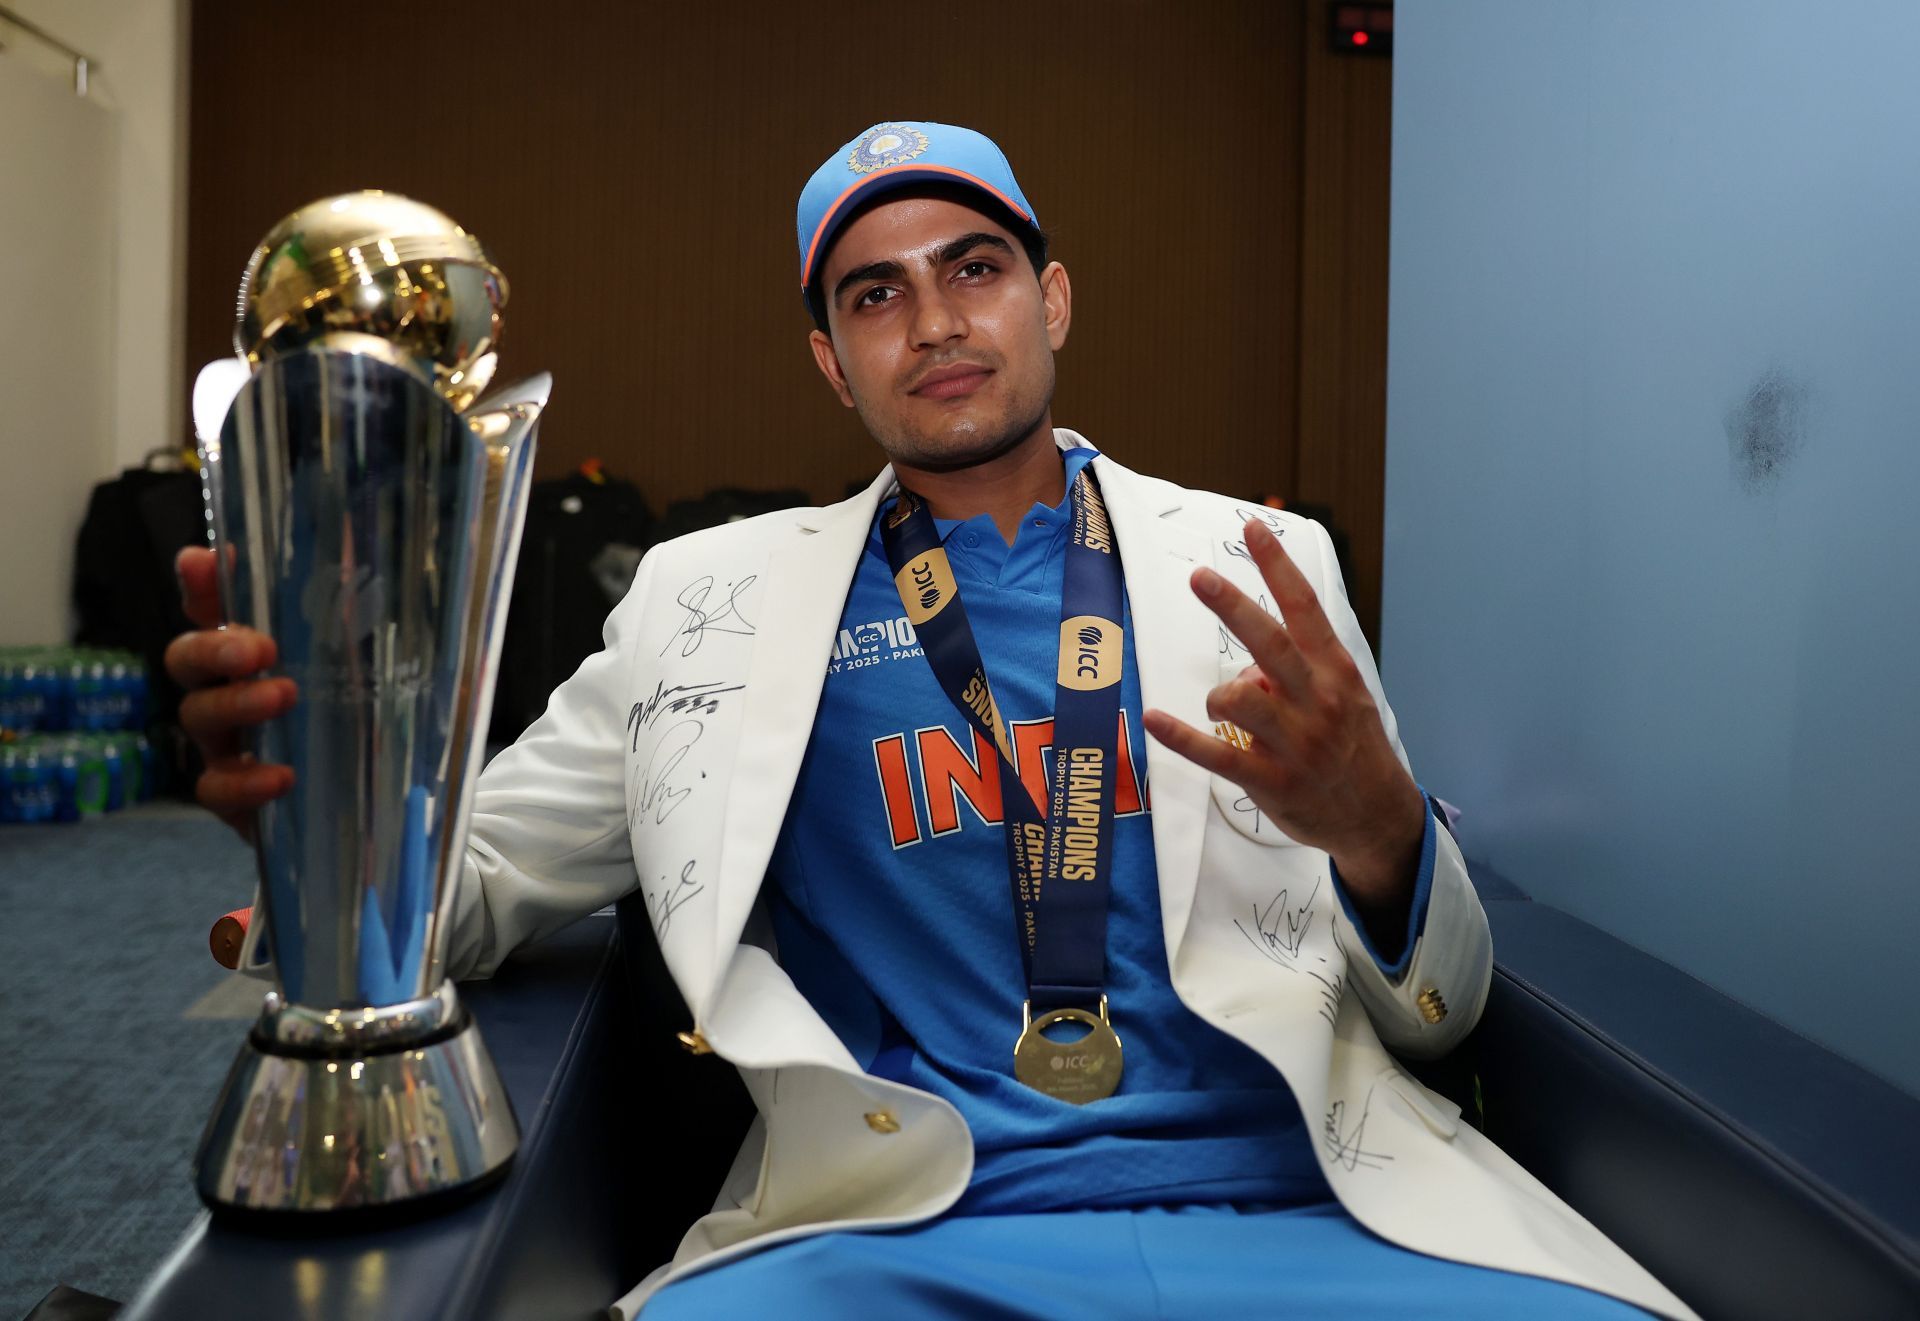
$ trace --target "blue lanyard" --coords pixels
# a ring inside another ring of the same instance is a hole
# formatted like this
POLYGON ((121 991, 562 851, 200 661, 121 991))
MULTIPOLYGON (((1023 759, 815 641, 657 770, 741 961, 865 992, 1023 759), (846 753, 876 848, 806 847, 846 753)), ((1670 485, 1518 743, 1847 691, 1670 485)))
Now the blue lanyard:
POLYGON ((903 488, 898 505, 882 522, 882 538, 904 607, 941 688, 972 726, 992 740, 998 755, 1009 872, 1019 942, 1033 1008, 1092 1007, 1103 995, 1123 648, 1123 575, 1104 504, 1092 475, 1083 468, 1071 484, 1072 520, 1061 599, 1053 745, 1046 777, 1046 805, 1036 804, 1014 766, 1013 744, 987 678, 944 547, 925 503, 903 488))

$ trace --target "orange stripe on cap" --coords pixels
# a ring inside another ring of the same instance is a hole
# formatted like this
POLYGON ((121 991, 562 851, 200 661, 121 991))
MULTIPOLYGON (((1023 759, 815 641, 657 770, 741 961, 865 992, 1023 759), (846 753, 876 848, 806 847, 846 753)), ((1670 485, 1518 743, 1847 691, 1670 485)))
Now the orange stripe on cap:
POLYGON ((803 294, 808 287, 812 270, 822 239, 846 204, 856 195, 882 177, 893 173, 940 174, 957 178, 993 196, 1017 216, 1029 224, 1035 223, 1028 211, 1001 190, 977 176, 954 167, 928 163, 924 165, 909 161, 873 171, 845 189, 828 208, 809 243, 803 270, 802 288, 803 294))

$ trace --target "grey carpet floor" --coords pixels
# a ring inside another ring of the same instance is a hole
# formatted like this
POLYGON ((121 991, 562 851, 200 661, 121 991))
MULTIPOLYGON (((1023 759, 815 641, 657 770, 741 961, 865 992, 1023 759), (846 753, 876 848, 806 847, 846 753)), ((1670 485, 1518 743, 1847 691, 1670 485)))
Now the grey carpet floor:
POLYGON ((202 1126, 259 1001, 260 988, 237 986, 207 953, 207 929, 220 914, 250 901, 253 879, 252 852, 208 814, 182 804, 153 804, 72 826, 0 826, 0 1321, 16 1321, 57 1282, 121 1300, 129 1299, 198 1212, 189 1165, 202 1126))

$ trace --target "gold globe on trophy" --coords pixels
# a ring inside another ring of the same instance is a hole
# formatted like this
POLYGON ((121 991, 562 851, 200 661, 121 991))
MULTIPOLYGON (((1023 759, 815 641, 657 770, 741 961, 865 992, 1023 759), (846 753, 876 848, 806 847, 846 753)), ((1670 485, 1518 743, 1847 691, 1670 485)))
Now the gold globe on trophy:
POLYGON ((369 353, 422 376, 458 412, 464 412, 491 381, 509 285, 477 238, 438 210, 395 193, 368 190, 315 201, 285 217, 263 238, 251 256, 239 292, 234 348, 250 364, 321 342, 348 351, 369 353))

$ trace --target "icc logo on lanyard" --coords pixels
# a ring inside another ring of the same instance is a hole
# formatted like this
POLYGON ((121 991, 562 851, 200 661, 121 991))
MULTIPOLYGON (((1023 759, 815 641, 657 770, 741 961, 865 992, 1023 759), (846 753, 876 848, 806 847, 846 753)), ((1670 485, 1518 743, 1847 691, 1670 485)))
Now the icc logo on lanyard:
POLYGON ((947 602, 953 599, 958 590, 944 549, 938 549, 924 555, 915 557, 895 574, 896 586, 911 623, 916 629, 938 614, 947 602))
POLYGON ((1077 615, 1061 621, 1057 683, 1062 687, 1080 691, 1093 691, 1105 688, 1119 681, 1122 667, 1123 641, 1122 629, 1113 621, 1094 615, 1077 615))

